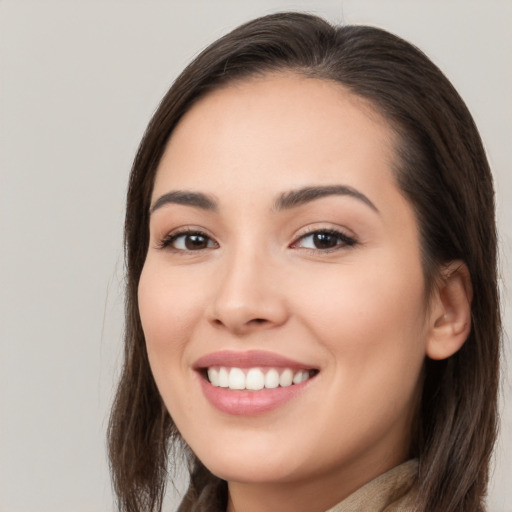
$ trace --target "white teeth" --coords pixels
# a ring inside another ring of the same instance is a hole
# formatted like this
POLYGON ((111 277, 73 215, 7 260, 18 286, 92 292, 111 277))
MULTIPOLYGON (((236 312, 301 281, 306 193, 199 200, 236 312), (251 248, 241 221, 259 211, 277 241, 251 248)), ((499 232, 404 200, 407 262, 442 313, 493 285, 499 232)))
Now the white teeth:
POLYGON ((297 385, 309 379, 311 373, 307 370, 301 370, 294 372, 288 368, 282 370, 281 375, 276 368, 271 368, 266 371, 260 368, 252 368, 245 370, 235 367, 231 368, 223 367, 210 367, 207 371, 208 379, 213 386, 218 387, 228 388, 232 390, 245 390, 258 391, 262 389, 273 389, 279 387, 287 387, 293 384, 297 385))
POLYGON ((288 369, 287 369, 285 370, 284 370, 280 377, 280 386, 282 387, 286 387, 291 385, 293 381, 293 374, 292 370, 288 369))
POLYGON ((274 369, 270 369, 265 376, 264 387, 270 389, 277 388, 279 385, 279 373, 274 369))
POLYGON ((245 388, 251 390, 259 390, 264 388, 265 384, 265 377, 263 373, 260 369, 256 368, 251 368, 248 372, 246 377, 245 388))
POLYGON ((207 374, 208 372, 208 378, 212 385, 218 387, 219 387, 219 372, 214 368, 209 368, 207 374))
POLYGON ((293 378, 293 384, 299 384, 309 378, 309 372, 305 371, 300 371, 296 373, 293 378))
POLYGON ((229 375, 229 388, 233 390, 242 390, 246 388, 245 383, 245 375, 243 371, 239 368, 231 368, 229 375))
POLYGON ((218 385, 221 387, 225 388, 229 387, 229 376, 226 368, 220 368, 218 376, 219 378, 218 385))

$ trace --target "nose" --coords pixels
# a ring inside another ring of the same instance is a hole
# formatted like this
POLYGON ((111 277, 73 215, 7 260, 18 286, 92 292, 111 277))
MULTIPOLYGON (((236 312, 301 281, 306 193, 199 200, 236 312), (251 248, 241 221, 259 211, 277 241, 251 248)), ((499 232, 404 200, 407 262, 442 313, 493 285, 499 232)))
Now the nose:
POLYGON ((248 250, 244 252, 240 251, 230 259, 223 262, 224 267, 218 276, 216 290, 208 312, 209 321, 217 328, 223 328, 239 336, 246 335, 253 332, 280 326, 286 322, 289 316, 285 298, 284 288, 279 277, 280 273, 278 268, 271 262, 269 258, 248 250))

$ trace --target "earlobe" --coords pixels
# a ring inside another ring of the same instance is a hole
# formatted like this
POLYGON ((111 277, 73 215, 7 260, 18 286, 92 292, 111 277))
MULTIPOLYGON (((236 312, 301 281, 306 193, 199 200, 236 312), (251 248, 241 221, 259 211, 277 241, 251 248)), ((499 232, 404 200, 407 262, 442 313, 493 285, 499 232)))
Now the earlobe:
POLYGON ((471 329, 471 313, 472 289, 470 276, 466 265, 461 260, 452 262, 443 268, 441 278, 431 306, 431 322, 429 336, 427 341, 426 354, 432 359, 439 360, 448 358, 459 350, 467 339, 471 329))

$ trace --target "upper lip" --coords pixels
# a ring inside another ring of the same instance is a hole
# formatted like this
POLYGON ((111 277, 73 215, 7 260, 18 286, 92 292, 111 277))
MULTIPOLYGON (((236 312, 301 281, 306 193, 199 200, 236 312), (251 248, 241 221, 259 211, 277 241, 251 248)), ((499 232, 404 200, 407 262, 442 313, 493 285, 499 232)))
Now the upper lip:
POLYGON ((272 352, 255 350, 245 351, 231 351, 227 350, 214 352, 201 357, 193 364, 194 368, 198 370, 216 366, 245 368, 258 367, 282 367, 294 369, 315 369, 310 365, 306 364, 272 352))

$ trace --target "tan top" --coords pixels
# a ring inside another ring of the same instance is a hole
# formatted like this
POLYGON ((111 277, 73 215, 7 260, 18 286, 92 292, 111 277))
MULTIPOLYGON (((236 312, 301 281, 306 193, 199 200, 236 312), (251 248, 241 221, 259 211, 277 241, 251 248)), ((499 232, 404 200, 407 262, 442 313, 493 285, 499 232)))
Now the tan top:
POLYGON ((417 459, 412 459, 398 466, 379 476, 362 487, 326 512, 413 512, 413 505, 414 492, 412 489, 416 478, 418 463, 417 459))

